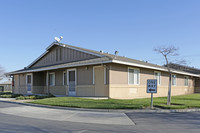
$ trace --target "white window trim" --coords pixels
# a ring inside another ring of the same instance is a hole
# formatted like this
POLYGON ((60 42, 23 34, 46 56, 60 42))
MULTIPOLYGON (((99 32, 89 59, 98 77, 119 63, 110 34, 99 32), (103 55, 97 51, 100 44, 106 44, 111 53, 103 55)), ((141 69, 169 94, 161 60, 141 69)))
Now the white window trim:
POLYGON ((184 86, 190 86, 189 85, 189 76, 184 76, 184 86), (185 78, 187 78, 187 80, 188 84, 186 85, 185 84, 185 78))
POLYGON ((75 85, 77 85, 77 75, 76 68, 71 68, 73 69, 67 69, 67 85, 69 85, 69 72, 71 71, 75 71, 75 85))
POLYGON ((159 71, 154 71, 154 79, 156 79, 155 73, 160 73, 160 84, 157 82, 157 85, 162 85, 161 84, 162 82, 161 81, 162 75, 161 77, 161 72, 159 71))
POLYGON ((33 84, 33 74, 32 73, 28 73, 27 75, 26 73, 26 86, 27 84, 27 80, 28 82, 27 76, 30 75, 31 77, 31 87, 33 84))
MULTIPOLYGON (((65 82, 64 79, 66 78, 67 81, 67 77, 64 78, 64 72, 66 77, 67 76, 66 73, 66 71, 63 71, 63 86, 65 86, 65 82)), ((66 81, 66 83, 67 83, 67 82, 66 81)))
POLYGON ((171 74, 171 77, 172 81, 171 79, 171 84, 172 86, 176 86, 177 84, 177 78, 176 74, 171 74), (175 75, 176 79, 176 84, 174 85, 172 84, 173 82, 173 76, 172 75, 175 75))
POLYGON ((48 74, 49 79, 48 77, 49 81, 49 86, 55 86, 56 82, 54 81, 56 81, 56 77, 55 72, 50 72, 49 75, 48 74), (49 77, 50 74, 54 74, 55 78, 54 77, 53 85, 50 85, 50 75, 49 77))
POLYGON ((128 68, 128 85, 140 85, 140 70, 139 68, 129 67, 128 68), (138 80, 139 78, 138 84, 133 83, 135 84, 130 84, 129 81, 129 69, 131 69, 138 70, 139 72, 138 77, 139 75, 138 80))

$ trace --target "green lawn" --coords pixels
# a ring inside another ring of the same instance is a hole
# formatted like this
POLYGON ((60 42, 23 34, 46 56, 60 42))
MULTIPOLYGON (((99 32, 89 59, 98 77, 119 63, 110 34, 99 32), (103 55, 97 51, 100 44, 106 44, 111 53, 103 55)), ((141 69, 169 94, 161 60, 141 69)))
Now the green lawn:
MULTIPOLYGON (((150 106, 150 98, 138 99, 126 100, 108 99, 104 99, 98 100, 82 98, 70 97, 57 97, 53 98, 48 98, 39 100, 31 101, 30 103, 40 104, 56 106, 73 107, 80 108, 84 108, 103 109, 140 109, 149 108, 150 106)), ((154 107, 157 107, 165 109, 176 109, 195 108, 200 108, 200 94, 190 94, 192 95, 173 96, 172 98, 172 102, 171 106, 166 105, 167 99, 167 97, 164 97, 154 98, 154 107)))

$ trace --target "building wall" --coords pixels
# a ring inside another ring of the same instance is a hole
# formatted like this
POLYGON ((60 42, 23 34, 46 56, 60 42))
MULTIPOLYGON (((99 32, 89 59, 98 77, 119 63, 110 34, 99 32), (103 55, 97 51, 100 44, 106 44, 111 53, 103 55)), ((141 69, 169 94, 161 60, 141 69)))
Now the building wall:
POLYGON ((77 70, 77 85, 83 85, 81 86, 85 85, 87 86, 88 85, 92 85, 93 83, 93 66, 85 66, 81 67, 78 67, 77 70))
POLYGON ((18 94, 27 94, 26 85, 26 75, 24 74, 17 74, 19 75, 14 75, 14 82, 13 93, 18 94))
MULTIPOLYGON (((138 85, 129 85, 128 82, 128 66, 116 64, 112 64, 110 68, 110 74, 109 81, 110 79, 109 90, 109 97, 111 98, 124 99, 139 98, 143 98, 150 97, 150 94, 146 93, 146 83, 147 79, 154 79, 154 70, 141 68, 136 68, 140 70, 140 84, 138 85)), ((176 82, 177 82, 176 86, 172 86, 172 94, 173 96, 177 95, 181 95, 194 93, 194 82, 195 80, 190 77, 188 86, 184 86, 184 75, 182 75, 176 74, 177 77, 176 82)), ((168 80, 168 76, 167 72, 161 72, 161 85, 158 85, 158 90, 157 94, 154 94, 155 97, 167 96, 168 89, 168 85, 169 81, 168 80)))
POLYGON ((200 93, 200 79, 198 78, 196 78, 195 81, 195 91, 196 93, 200 93))
POLYGON ((46 72, 37 72, 33 73, 33 86, 45 86, 46 84, 46 72))
MULTIPOLYGON (((77 96, 106 96, 104 97, 108 96, 108 85, 104 84, 102 84, 102 88, 100 89, 105 92, 104 95, 96 93, 98 92, 96 91, 95 90, 95 84, 93 84, 93 72, 97 66, 86 66, 82 67, 78 67, 77 70, 77 81, 76 92, 77 96)), ((102 72, 104 76, 104 68, 102 72)), ((106 78, 108 74, 108 72, 107 70, 106 76, 106 78)), ((108 82, 108 78, 107 78, 107 82, 108 82)), ((105 67, 103 66, 102 66, 103 68, 105 67)), ((97 75, 99 74, 97 73, 96 73, 97 75)))
MULTIPOLYGON (((146 94, 146 83, 147 79, 154 79, 154 70, 141 68, 136 68, 139 69, 140 71, 140 85, 128 85, 128 67, 130 66, 115 64, 108 64, 103 66, 99 65, 101 67, 106 68, 100 71, 106 75, 106 84, 103 84, 102 90, 106 90, 105 96, 109 96, 111 98, 124 99, 139 98, 150 97, 150 94, 146 94), (106 74, 105 71, 103 71, 106 70, 106 74)), ((82 67, 77 67, 76 70, 77 77, 76 94, 78 96, 99 96, 95 92, 95 84, 93 84, 93 73, 95 66, 86 66, 82 67)), ((194 93, 194 85, 200 88, 200 82, 194 83, 196 80, 189 76, 189 85, 184 87, 184 75, 176 74, 177 78, 177 85, 172 87, 172 95, 178 95, 189 94, 194 93)), ((68 95, 68 86, 63 84, 63 72, 68 69, 59 69, 57 70, 53 70, 48 72, 55 72, 55 86, 49 86, 49 92, 55 95, 68 95)), ((32 94, 47 94, 46 79, 46 72, 40 72, 36 73, 33 73, 33 83, 32 94)), ((26 88, 26 74, 21 74, 17 75, 14 75, 15 84, 14 89, 14 93, 18 93, 25 94, 27 93, 26 88)), ((153 95, 156 97, 167 96, 168 86, 168 72, 161 72, 161 85, 158 85, 158 93, 153 95)), ((98 75, 100 74, 96 73, 98 77, 98 75)), ((135 68, 137 67, 133 67, 131 68, 135 68)))
POLYGON ((12 91, 12 85, 10 84, 0 84, 0 93, 1 91, 4 92, 12 91))
POLYGON ((52 65, 58 64, 71 62, 84 60, 89 59, 97 58, 99 57, 86 53, 82 52, 72 49, 65 47, 57 46, 53 46, 46 55, 37 62, 31 66, 31 68, 43 66, 52 65))

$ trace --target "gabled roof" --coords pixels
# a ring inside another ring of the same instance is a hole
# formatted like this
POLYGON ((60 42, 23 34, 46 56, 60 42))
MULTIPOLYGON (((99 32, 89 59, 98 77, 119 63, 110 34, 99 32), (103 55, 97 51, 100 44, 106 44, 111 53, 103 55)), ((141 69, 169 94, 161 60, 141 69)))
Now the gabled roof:
POLYGON ((83 52, 85 52, 89 54, 97 56, 102 57, 102 55, 94 52, 95 51, 91 52, 92 50, 85 49, 73 46, 67 44, 59 43, 54 43, 56 42, 53 43, 45 49, 47 50, 35 60, 25 68, 29 68, 42 58, 47 54, 52 47, 56 45, 59 46, 68 48, 83 52))
MULTIPOLYGON (((53 43, 48 47, 46 48, 46 52, 44 53, 38 58, 34 61, 25 69, 20 70, 18 71, 12 72, 9 74, 14 74, 28 72, 34 72, 47 70, 51 70, 55 69, 72 67, 88 65, 101 64, 110 63, 114 63, 127 65, 132 66, 144 68, 156 70, 163 71, 167 72, 168 71, 166 67, 153 64, 142 61, 137 60, 129 58, 106 53, 96 51, 78 47, 66 44, 60 43, 53 43), (79 61, 67 63, 59 64, 55 65, 47 66, 36 68, 30 68, 30 67, 44 56, 48 53, 49 49, 53 47, 55 45, 72 49, 87 53, 100 57, 100 58, 84 60, 85 61, 79 61)), ((200 75, 179 70, 173 69, 172 68, 172 72, 175 73, 193 76, 198 77, 200 77, 200 75)))
POLYGON ((13 81, 10 80, 6 81, 0 82, 0 85, 8 85, 13 83, 11 82, 13 81))

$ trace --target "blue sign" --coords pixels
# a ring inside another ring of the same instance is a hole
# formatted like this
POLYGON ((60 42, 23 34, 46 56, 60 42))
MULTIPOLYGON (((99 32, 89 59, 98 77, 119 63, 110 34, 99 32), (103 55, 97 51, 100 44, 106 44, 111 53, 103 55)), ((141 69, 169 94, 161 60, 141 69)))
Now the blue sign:
POLYGON ((147 80, 147 93, 157 93, 157 80, 155 79, 151 79, 147 80))

